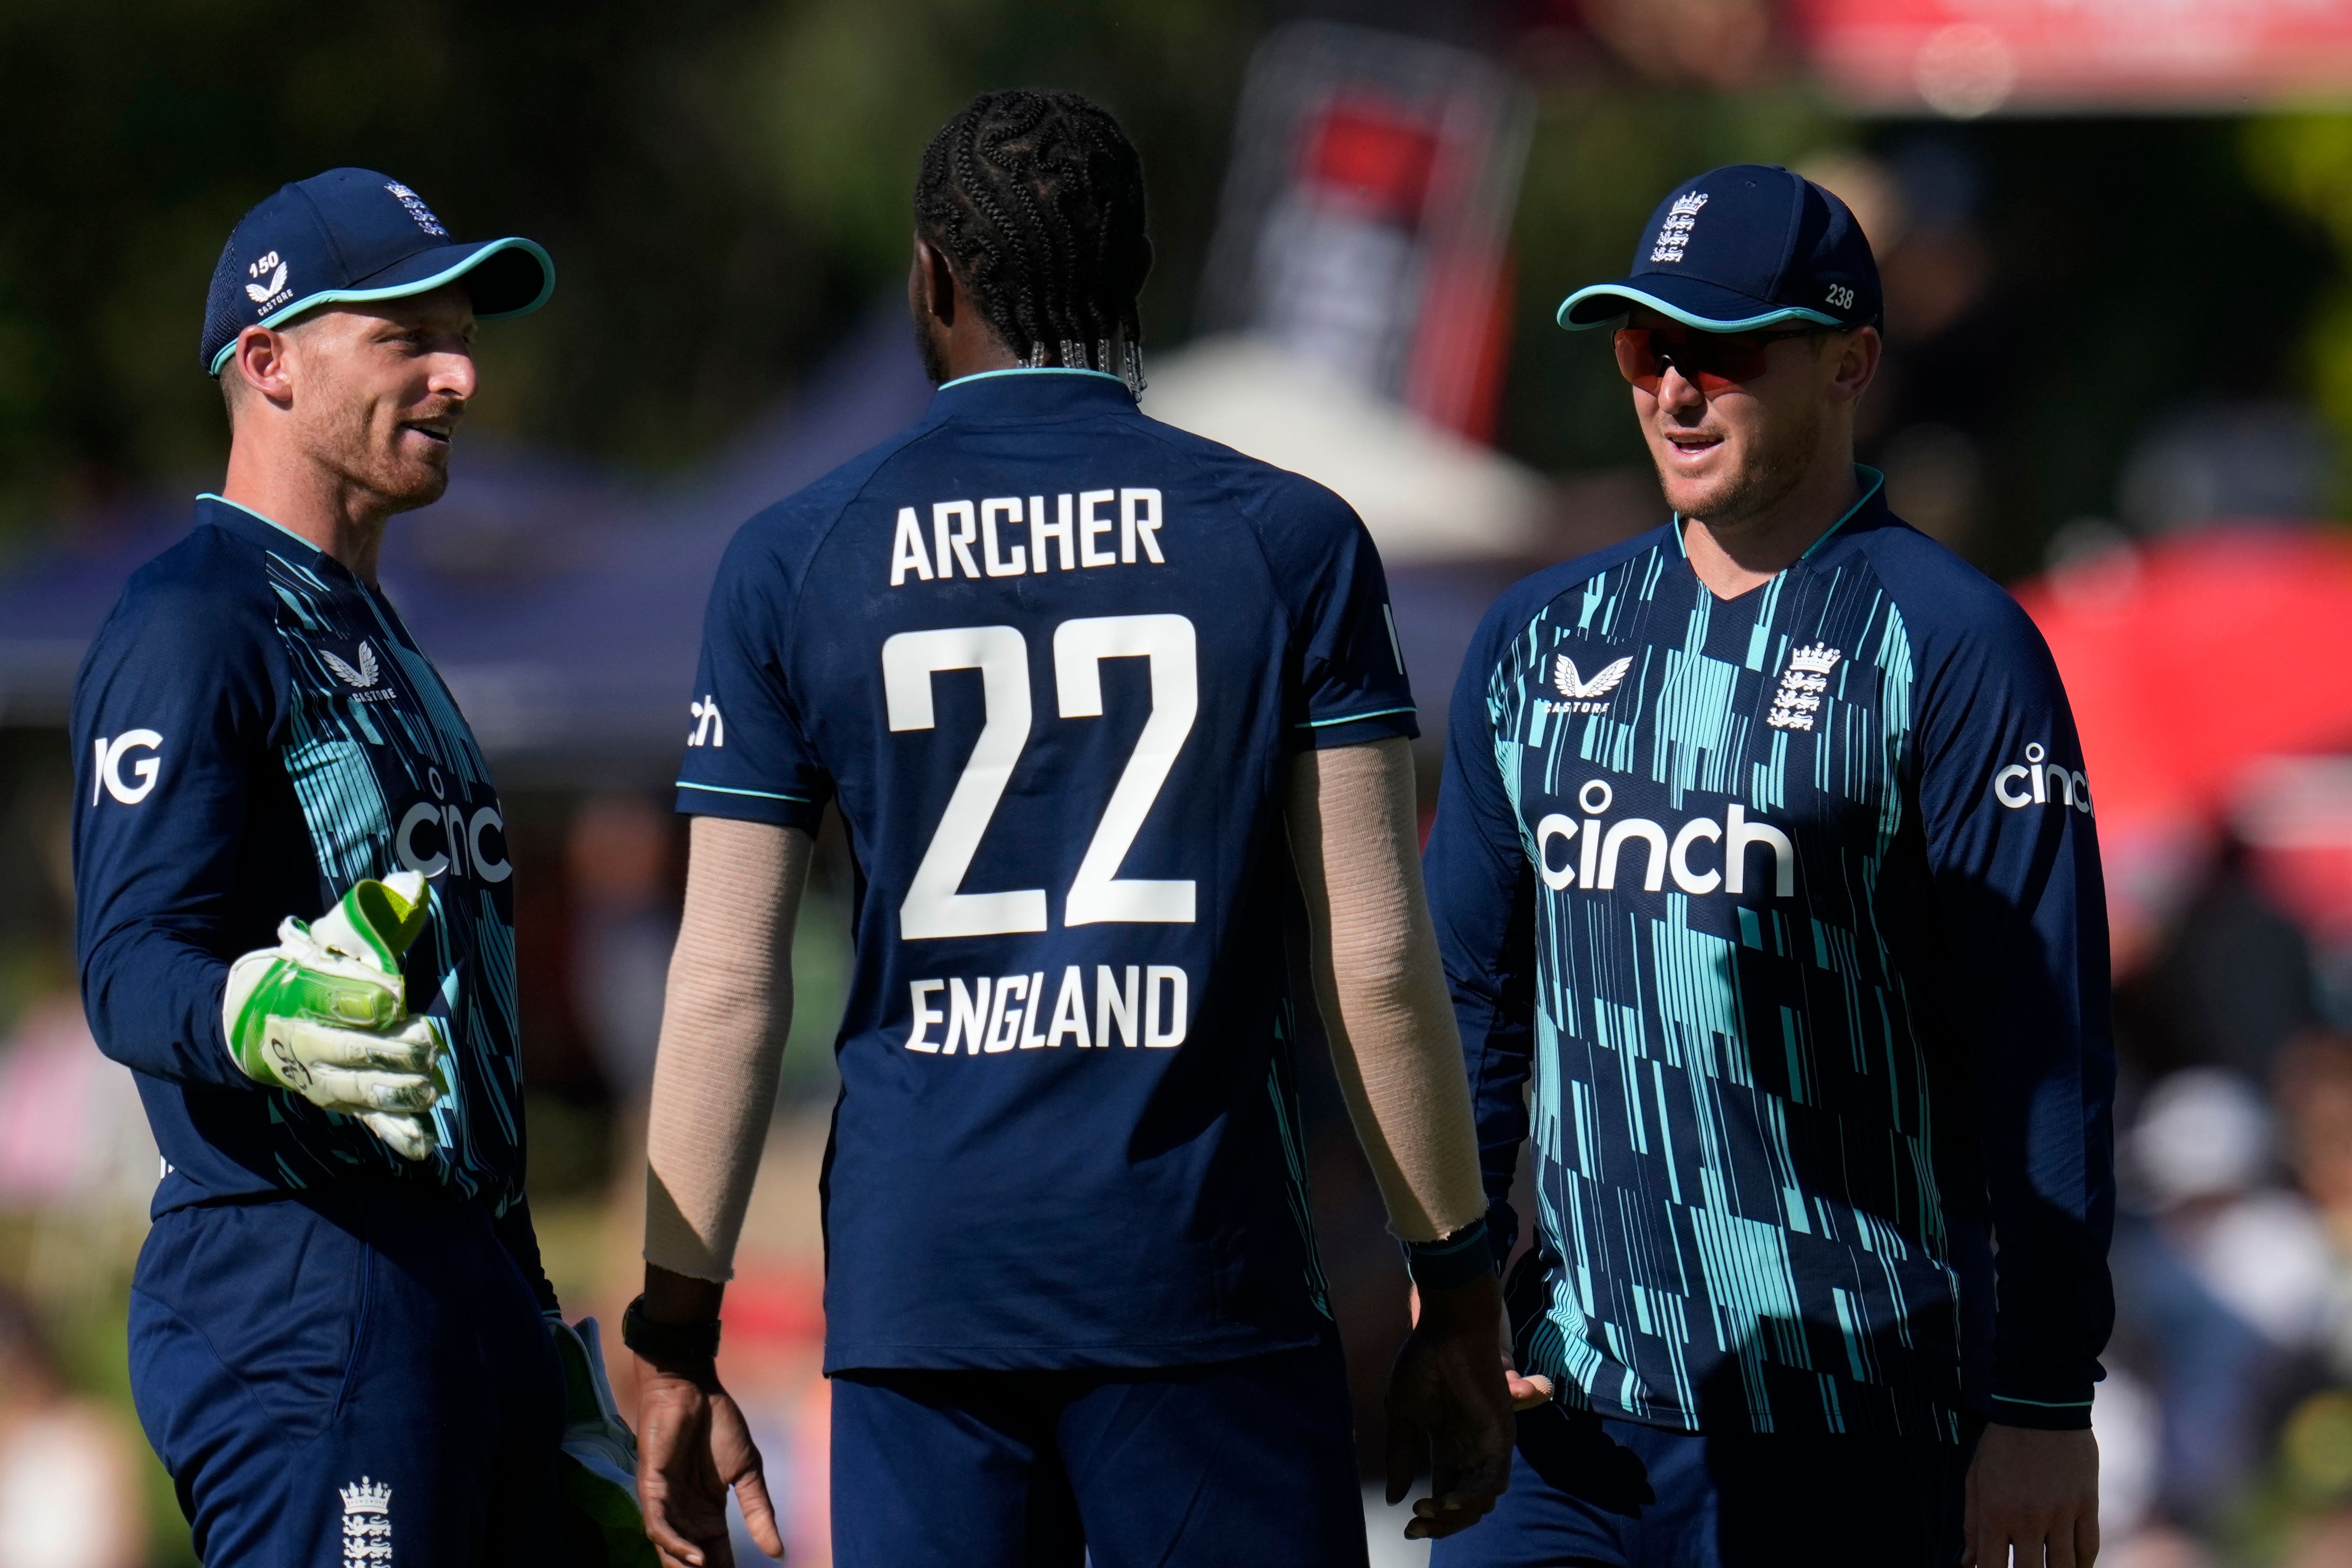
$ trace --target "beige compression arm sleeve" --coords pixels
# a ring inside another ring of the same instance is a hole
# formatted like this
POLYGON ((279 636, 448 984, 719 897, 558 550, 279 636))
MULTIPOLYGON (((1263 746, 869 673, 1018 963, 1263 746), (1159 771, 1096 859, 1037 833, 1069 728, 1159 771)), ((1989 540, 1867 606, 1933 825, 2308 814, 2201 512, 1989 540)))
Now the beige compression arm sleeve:
POLYGON ((793 929, 814 845, 801 830, 698 816, 693 822, 684 916, 669 974, 649 1115, 646 1260, 671 1271, 712 1281, 726 1281, 770 1124, 792 1009, 791 952, 793 929))
POLYGON ((1317 992, 1340 1086, 1384 1198, 1392 1232, 1408 1242, 1437 1240, 1478 1219, 1486 1211, 1465 1066, 1420 870, 1413 770, 1408 741, 1400 738, 1303 754, 1293 766, 1286 805, 1287 825, 1312 931, 1317 992))

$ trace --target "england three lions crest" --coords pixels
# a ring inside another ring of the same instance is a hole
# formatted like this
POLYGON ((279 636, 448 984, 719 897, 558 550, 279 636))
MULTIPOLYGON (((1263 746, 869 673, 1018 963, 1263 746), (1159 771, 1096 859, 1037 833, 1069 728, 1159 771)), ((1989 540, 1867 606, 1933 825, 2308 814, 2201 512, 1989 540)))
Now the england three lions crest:
POLYGON ((394 1557, 390 1513, 392 1488, 363 1476, 356 1484, 339 1489, 343 1509, 341 1561, 345 1568, 392 1568, 394 1557))
POLYGON ((1597 714, 1606 712, 1610 706, 1609 695, 1620 685, 1632 668, 1633 658, 1624 656, 1604 666, 1588 679, 1581 676, 1573 660, 1564 654, 1556 656, 1552 676, 1553 685, 1568 701, 1548 705, 1551 712, 1558 715, 1597 714))

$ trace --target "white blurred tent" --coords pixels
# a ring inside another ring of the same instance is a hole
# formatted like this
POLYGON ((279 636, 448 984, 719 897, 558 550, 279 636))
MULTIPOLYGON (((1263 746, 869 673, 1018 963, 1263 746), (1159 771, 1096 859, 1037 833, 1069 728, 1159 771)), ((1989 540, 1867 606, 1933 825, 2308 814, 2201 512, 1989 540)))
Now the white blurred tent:
POLYGON ((1546 486, 1538 473, 1260 341, 1240 335, 1204 339, 1151 361, 1142 408, 1152 416, 1278 466, 1313 477, 1347 499, 1362 517, 1387 563, 1393 565, 1524 558, 1541 552, 1546 486))

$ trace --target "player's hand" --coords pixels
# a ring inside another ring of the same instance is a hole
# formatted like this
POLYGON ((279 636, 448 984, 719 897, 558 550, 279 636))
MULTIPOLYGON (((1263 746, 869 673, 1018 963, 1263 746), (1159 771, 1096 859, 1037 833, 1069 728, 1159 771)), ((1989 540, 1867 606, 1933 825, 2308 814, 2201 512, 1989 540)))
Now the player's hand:
POLYGON ((781 1559, 785 1552, 765 1483, 761 1459, 740 1409, 711 1374, 694 1378, 644 1364, 640 1383, 637 1487, 646 1531, 664 1568, 734 1568, 725 1506, 729 1490, 733 1489, 752 1538, 769 1556, 781 1559))
MULTIPOLYGON (((1393 1365, 1387 1396, 1387 1500, 1391 1506, 1404 1500, 1425 1457, 1433 1475, 1432 1496, 1417 1501, 1404 1532, 1409 1540, 1446 1536, 1470 1526, 1489 1512, 1507 1485, 1513 1438, 1512 1407, 1516 1392, 1502 1375, 1499 1283, 1484 1274, 1463 1286, 1421 1298, 1413 1325, 1393 1365)), ((1520 1380, 1531 1392, 1533 1380, 1520 1380)))
POLYGON ((426 1113, 439 1097, 434 1076, 441 1048, 439 1034, 428 1019, 411 1019, 393 1030, 345 1029, 299 1018, 271 1017, 261 1020, 260 1055, 268 1061, 268 1082, 290 1090, 324 1110, 354 1116, 404 1159, 418 1162, 429 1156, 437 1143, 426 1113))
POLYGON ((1967 1477, 1964 1568, 2010 1568, 2013 1547, 2015 1568, 2091 1568, 2098 1551, 2098 1451, 2091 1430, 2045 1431, 1993 1424, 1986 1427, 1967 1477))
MULTIPOLYGON (((1524 1376, 1516 1368, 1507 1311, 1499 1330, 1505 1378, 1513 1411, 1517 1413, 1538 1407, 1549 1402, 1554 1391, 1552 1379, 1541 1375, 1524 1376)), ((1409 1287, 1409 1309, 1412 1322, 1419 1322, 1420 1297, 1417 1287, 1409 1287)))

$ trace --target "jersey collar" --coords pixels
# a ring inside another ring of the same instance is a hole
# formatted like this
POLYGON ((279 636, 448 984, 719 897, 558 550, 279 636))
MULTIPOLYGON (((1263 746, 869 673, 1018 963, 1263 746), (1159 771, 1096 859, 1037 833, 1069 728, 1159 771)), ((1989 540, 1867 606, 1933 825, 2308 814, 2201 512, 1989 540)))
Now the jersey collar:
MULTIPOLYGON (((1862 489, 1860 497, 1798 557, 1799 562, 1812 559, 1843 532, 1856 532, 1876 525, 1887 511, 1884 494, 1885 480, 1882 471, 1858 462, 1852 466, 1862 489)), ((1669 528, 1682 559, 1689 559, 1682 515, 1675 513, 1669 528)))
POLYGON ((312 556, 324 555, 314 543, 255 510, 215 493, 205 492, 196 497, 199 520, 211 523, 266 547, 281 548, 289 541, 312 556))
POLYGON ((932 417, 1013 422, 1085 417, 1108 413, 1135 413, 1137 403, 1122 378, 1099 371, 1052 368, 1016 368, 981 372, 945 382, 936 392, 929 411, 932 417))

